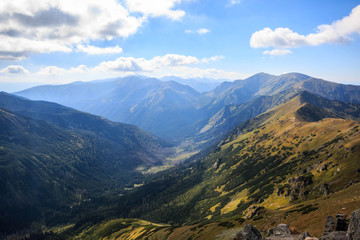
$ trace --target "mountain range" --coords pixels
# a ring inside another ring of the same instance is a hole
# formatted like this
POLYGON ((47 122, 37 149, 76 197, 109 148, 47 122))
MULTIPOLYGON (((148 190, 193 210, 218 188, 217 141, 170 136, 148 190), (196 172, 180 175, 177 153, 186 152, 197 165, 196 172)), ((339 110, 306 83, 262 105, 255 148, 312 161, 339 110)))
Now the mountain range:
POLYGON ((189 86, 172 81, 165 82, 155 79, 135 76, 109 80, 103 82, 99 81, 89 82, 78 82, 70 84, 51 86, 37 86, 14 94, 34 100, 42 100, 55 102, 87 112, 105 117, 111 120, 133 124, 157 136, 167 140, 179 142, 185 139, 194 138, 199 142, 205 142, 210 143, 214 140, 213 136, 222 135, 238 124, 263 112, 286 100, 283 93, 289 94, 301 91, 307 91, 332 100, 342 101, 352 103, 360 103, 360 86, 337 84, 298 73, 292 73, 276 76, 264 73, 260 73, 243 80, 239 80, 232 82, 223 82, 211 91, 203 93, 198 92, 189 86), (238 116, 229 118, 229 114, 238 116), (230 123, 224 125, 224 120, 230 123))
POLYGON ((2 232, 15 232, 33 222, 46 225, 48 229, 35 236, 51 239, 121 238, 126 239, 185 239, 213 239, 250 222, 264 231, 280 223, 286 222, 300 231, 309 231, 312 235, 320 236, 323 222, 327 215, 339 212, 349 214, 359 207, 360 177, 360 86, 337 84, 298 73, 291 73, 278 76, 260 73, 246 79, 221 83, 212 91, 198 92, 189 86, 174 82, 136 76, 103 81, 83 82, 53 86, 41 86, 17 92, 17 96, 5 93, 0 93, 1 123, 1 165, 3 189, 1 220, 2 232), (168 159, 173 159, 170 169, 151 174, 139 170, 170 163, 168 159), (174 165, 179 157, 169 158, 174 149, 183 158, 174 165), (27 217, 20 223, 16 222, 25 211, 27 217))

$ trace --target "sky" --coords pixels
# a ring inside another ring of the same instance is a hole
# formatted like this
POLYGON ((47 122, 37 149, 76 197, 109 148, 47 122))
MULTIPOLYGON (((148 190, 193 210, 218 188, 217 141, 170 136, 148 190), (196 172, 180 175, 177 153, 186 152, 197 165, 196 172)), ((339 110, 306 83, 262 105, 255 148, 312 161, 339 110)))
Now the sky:
POLYGON ((59 84, 77 81, 86 81, 138 74, 158 78, 171 75, 185 78, 244 79, 254 74, 261 72, 277 75, 290 72, 299 72, 318 78, 341 83, 360 85, 360 2, 352 0, 184 0, 13 0, 0 0, 0 90, 13 91, 40 84, 59 84))

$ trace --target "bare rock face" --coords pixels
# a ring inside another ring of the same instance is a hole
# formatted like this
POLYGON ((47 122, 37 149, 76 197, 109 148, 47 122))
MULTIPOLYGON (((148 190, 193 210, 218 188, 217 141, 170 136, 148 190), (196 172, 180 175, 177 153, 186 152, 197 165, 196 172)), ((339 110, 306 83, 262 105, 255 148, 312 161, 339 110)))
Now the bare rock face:
POLYGON ((263 240, 263 239, 259 231, 253 226, 249 224, 245 226, 244 230, 241 231, 237 233, 235 238, 233 239, 236 240, 263 240))
POLYGON ((291 236, 291 233, 288 225, 284 224, 280 224, 274 228, 269 229, 268 233, 268 237, 273 237, 271 236, 278 237, 287 237, 291 236))
POLYGON ((323 234, 320 238, 320 240, 347 240, 347 232, 346 232, 348 228, 348 221, 345 214, 337 214, 336 217, 328 216, 326 220, 326 222, 325 229, 323 234))
POLYGON ((359 240, 360 238, 360 209, 354 211, 351 216, 350 222, 348 227, 347 236, 349 240, 359 240))
POLYGON ((266 238, 266 240, 300 240, 311 239, 311 237, 309 233, 307 232, 305 232, 301 234, 291 234, 291 232, 289 226, 285 224, 280 224, 274 228, 269 229, 268 234, 266 238))
POLYGON ((291 202, 293 202, 299 199, 307 198, 305 197, 309 194, 308 193, 306 190, 306 186, 313 184, 311 175, 307 176, 301 176, 293 178, 290 178, 288 181, 289 186, 290 184, 290 188, 286 190, 285 196, 289 196, 290 203, 291 202))
POLYGON ((326 220, 325 228, 324 233, 325 235, 325 233, 329 233, 335 231, 336 227, 336 218, 332 217, 333 216, 328 216, 326 220))

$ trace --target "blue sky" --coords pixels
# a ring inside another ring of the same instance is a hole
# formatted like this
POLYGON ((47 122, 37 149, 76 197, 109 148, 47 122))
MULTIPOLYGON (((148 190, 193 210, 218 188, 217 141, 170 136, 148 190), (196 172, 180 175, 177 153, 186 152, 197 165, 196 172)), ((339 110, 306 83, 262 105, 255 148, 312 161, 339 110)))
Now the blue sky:
POLYGON ((360 8, 359 1, 345 0, 340 1, 318 0, 135 0, 77 0, 1 0, 0 8, 0 89, 8 91, 38 83, 55 84, 76 81, 84 81, 136 74, 157 77, 174 75, 186 78, 197 77, 228 79, 243 79, 259 72, 265 72, 277 75, 288 72, 299 72, 332 81, 344 83, 360 84, 360 8))

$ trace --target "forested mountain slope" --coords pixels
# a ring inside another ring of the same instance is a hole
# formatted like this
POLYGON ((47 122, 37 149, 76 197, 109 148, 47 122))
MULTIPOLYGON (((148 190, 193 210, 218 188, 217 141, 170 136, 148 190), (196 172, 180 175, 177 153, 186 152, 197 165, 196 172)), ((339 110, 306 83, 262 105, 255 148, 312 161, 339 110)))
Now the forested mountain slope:
POLYGON ((0 97, 0 196, 0 220, 1 232, 9 232, 21 229, 28 226, 32 222, 40 222, 50 217, 60 208, 65 212, 70 210, 72 206, 80 204, 84 201, 110 193, 114 195, 123 192, 125 187, 131 187, 136 183, 141 183, 145 176, 136 170, 141 167, 145 168, 161 164, 163 159, 162 149, 163 143, 155 137, 133 126, 111 122, 105 119, 52 103, 31 101, 1 92, 0 97))

